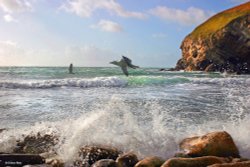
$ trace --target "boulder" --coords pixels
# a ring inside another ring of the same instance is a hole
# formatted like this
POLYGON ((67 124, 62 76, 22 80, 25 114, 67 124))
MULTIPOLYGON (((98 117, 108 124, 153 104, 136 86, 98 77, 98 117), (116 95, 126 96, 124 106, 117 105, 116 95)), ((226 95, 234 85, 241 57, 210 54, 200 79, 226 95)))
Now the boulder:
POLYGON ((218 164, 230 162, 230 159, 226 158, 211 156, 203 156, 205 157, 189 158, 172 158, 166 161, 161 167, 206 167, 213 164, 218 164))
POLYGON ((117 165, 119 167, 134 167, 135 165, 138 161, 137 155, 131 152, 127 153, 126 153, 122 155, 121 155, 116 159, 117 165))
POLYGON ((250 167, 250 161, 245 161, 241 162, 238 162, 230 163, 216 164, 208 166, 209 167, 250 167))
POLYGON ((17 141, 17 144, 13 152, 15 153, 38 154, 52 151, 54 146, 58 143, 58 137, 57 137, 53 135, 46 134, 42 135, 39 133, 35 134, 37 135, 30 135, 26 136, 23 140, 17 141))
POLYGON ((187 36, 186 36, 181 45, 182 54, 182 58, 178 61, 175 68, 176 70, 197 71, 205 71, 210 72, 217 71, 222 72, 226 71, 232 73, 245 73, 250 74, 250 24, 249 26, 250 19, 250 2, 246 3, 219 13, 215 15, 202 24, 196 28, 187 36))
POLYGON ((230 157, 240 157, 238 149, 235 144, 232 138, 227 132, 223 131, 219 132, 215 132, 209 133, 203 136, 197 136, 189 138, 184 139, 180 144, 180 148, 185 151, 183 152, 188 156, 194 157, 209 156, 230 157))
POLYGON ((75 164, 80 164, 83 166, 90 166, 96 162, 97 161, 103 159, 111 159, 116 160, 117 158, 122 152, 117 149, 112 147, 100 146, 85 146, 81 148, 79 152, 79 158, 75 164))
POLYGON ((134 166, 136 167, 159 167, 165 162, 162 158, 154 156, 150 157, 147 157, 140 161, 134 166))
POLYGON ((103 160, 99 160, 92 165, 91 167, 116 167, 116 162, 112 159, 101 159, 103 160))

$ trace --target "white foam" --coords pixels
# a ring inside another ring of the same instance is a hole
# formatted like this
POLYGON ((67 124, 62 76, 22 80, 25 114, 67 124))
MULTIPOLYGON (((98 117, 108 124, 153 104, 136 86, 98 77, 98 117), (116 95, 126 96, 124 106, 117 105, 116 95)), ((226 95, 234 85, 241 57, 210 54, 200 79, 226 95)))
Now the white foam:
POLYGON ((49 80, 45 80, 27 81, 29 80, 23 81, 0 81, 0 87, 7 88, 44 88, 63 87, 79 87, 83 88, 94 87, 122 87, 127 85, 127 81, 123 79, 116 77, 98 77, 90 79, 84 78, 85 79, 77 78, 57 79, 49 80))
MULTIPOLYGON (((249 142, 250 138, 250 126, 249 122, 250 117, 249 113, 250 103, 249 96, 243 96, 246 98, 241 98, 237 89, 229 89, 226 99, 230 104, 235 107, 228 111, 231 115, 228 120, 214 121, 209 121, 203 120, 203 123, 197 124, 188 117, 184 119, 182 114, 173 115, 172 111, 177 111, 169 107, 163 107, 156 101, 147 101, 142 105, 135 108, 125 103, 121 95, 118 94, 111 97, 109 102, 102 106, 102 108, 96 108, 88 113, 84 113, 77 119, 70 118, 51 123, 48 122, 38 123, 32 127, 16 129, 2 132, 0 140, 0 151, 10 151, 15 144, 15 139, 22 138, 22 134, 26 135, 32 132, 35 133, 39 132, 46 133, 57 133, 60 137, 60 143, 55 147, 60 156, 66 161, 70 161, 75 157, 80 146, 90 144, 101 144, 114 146, 124 151, 133 151, 140 157, 155 155, 165 158, 172 157, 178 150, 178 143, 184 138, 196 135, 202 135, 209 132, 225 130, 231 134, 240 150, 241 155, 250 159, 250 146, 249 142)), ((205 111, 209 113, 211 111, 205 111)))

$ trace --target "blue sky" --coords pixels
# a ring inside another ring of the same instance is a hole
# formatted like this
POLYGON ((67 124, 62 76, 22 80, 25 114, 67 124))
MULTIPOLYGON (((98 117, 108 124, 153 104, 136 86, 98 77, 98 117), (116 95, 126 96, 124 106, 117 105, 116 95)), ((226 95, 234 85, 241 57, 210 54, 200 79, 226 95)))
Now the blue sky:
POLYGON ((180 45, 185 36, 189 34, 194 28, 216 13, 240 4, 246 2, 246 0, 0 0, 0 66, 67 66, 72 63, 76 66, 113 66, 108 63, 114 60, 119 60, 122 54, 130 58, 137 65, 147 67, 173 67, 181 56, 180 45))

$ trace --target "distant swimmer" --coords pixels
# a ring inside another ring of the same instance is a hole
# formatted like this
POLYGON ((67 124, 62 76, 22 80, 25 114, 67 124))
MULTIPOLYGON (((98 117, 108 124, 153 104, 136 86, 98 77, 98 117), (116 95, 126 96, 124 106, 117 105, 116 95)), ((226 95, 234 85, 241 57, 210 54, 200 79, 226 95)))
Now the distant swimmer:
POLYGON ((121 67, 122 70, 125 75, 127 76, 129 75, 127 70, 127 66, 128 67, 135 69, 140 67, 138 66, 133 65, 131 60, 128 58, 124 56, 122 56, 122 58, 119 62, 117 61, 110 62, 110 64, 113 64, 118 66, 121 67))
POLYGON ((69 72, 70 74, 74 74, 73 71, 73 64, 71 63, 69 67, 69 72))

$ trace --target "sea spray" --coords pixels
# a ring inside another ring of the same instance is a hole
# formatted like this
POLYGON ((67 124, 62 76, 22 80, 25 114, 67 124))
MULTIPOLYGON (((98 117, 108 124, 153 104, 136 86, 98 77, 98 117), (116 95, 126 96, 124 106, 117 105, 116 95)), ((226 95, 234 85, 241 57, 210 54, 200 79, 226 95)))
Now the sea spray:
POLYGON ((186 72, 160 72, 156 69, 151 69, 147 72, 141 71, 131 71, 128 78, 115 68, 79 68, 75 75, 69 75, 66 67, 63 73, 62 68, 33 68, 20 69, 16 68, 10 72, 5 69, 2 73, 0 67, 0 75, 2 87, 0 87, 0 112, 1 116, 0 127, 8 129, 0 132, 0 152, 12 152, 18 141, 22 141, 27 135, 52 135, 57 136, 59 140, 53 149, 66 161, 71 161, 76 158, 79 147, 94 144, 114 146, 125 152, 133 151, 140 157, 155 155, 165 158, 172 157, 178 150, 178 144, 184 138, 207 133, 212 131, 223 130, 227 131, 231 134, 244 157, 250 157, 249 135, 250 93, 250 79, 248 75, 231 76, 222 76, 218 73, 186 72))
POLYGON ((110 103, 101 110, 86 114, 77 119, 68 119, 53 123, 46 122, 34 125, 35 126, 29 128, 8 130, 2 133, 1 148, 1 152, 11 152, 11 150, 6 150, 15 147, 15 140, 20 139, 29 134, 35 134, 38 132, 44 134, 55 134, 60 135, 59 140, 60 138, 59 144, 55 146, 56 151, 64 160, 69 162, 76 158, 78 150, 82 145, 107 145, 116 147, 125 152, 129 151, 133 151, 141 157, 152 155, 156 155, 165 158, 172 157, 178 150, 178 143, 184 138, 196 135, 202 135, 211 131, 224 130, 231 134, 240 150, 241 155, 245 157, 250 157, 250 146, 248 143, 250 134, 248 121, 250 117, 249 114, 235 125, 234 122, 228 121, 211 121, 200 124, 183 124, 183 120, 180 118, 171 116, 167 110, 157 106, 157 103, 146 104, 141 108, 146 107, 145 113, 135 114, 133 109, 123 104, 123 102, 118 97, 112 97, 110 103))

